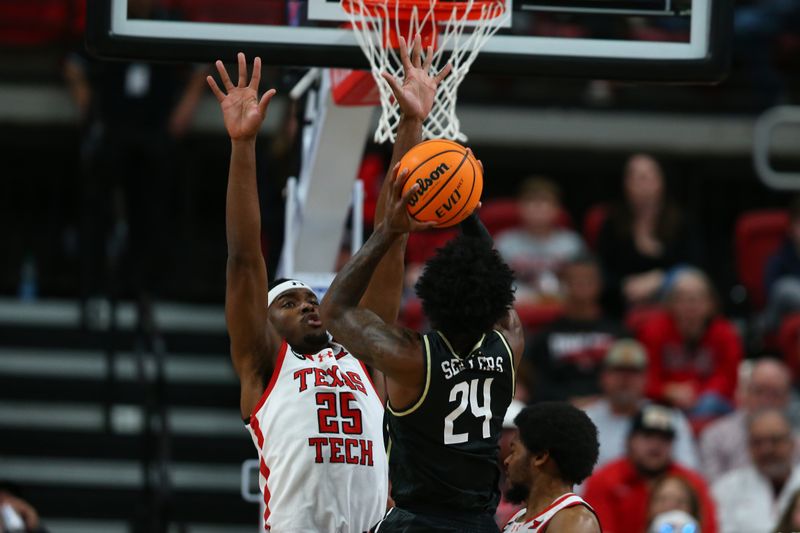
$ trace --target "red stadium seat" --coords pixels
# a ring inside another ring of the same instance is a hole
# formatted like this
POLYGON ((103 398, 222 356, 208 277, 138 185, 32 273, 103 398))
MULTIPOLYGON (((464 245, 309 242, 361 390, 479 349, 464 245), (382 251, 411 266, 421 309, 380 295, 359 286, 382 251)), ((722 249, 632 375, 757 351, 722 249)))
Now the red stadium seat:
POLYGON ((583 233, 584 239, 588 246, 592 251, 596 251, 599 234, 608 216, 609 208, 608 204, 595 204, 585 213, 583 224, 583 233))
POLYGON ((449 229, 424 231, 411 233, 407 242, 406 255, 407 262, 412 264, 417 263, 423 263, 433 256, 437 248, 442 246, 457 234, 457 229, 447 228, 449 229))
MULTIPOLYGON (((480 218, 490 233, 495 236, 504 231, 522 226, 522 221, 519 210, 518 200, 511 198, 499 198, 485 201, 479 211, 480 218)), ((562 209, 559 213, 556 223, 559 227, 572 228, 572 221, 568 212, 562 209)))
POLYGON ((494 236, 508 229, 519 227, 522 223, 517 200, 510 198, 502 198, 500 199, 488 200, 483 203, 479 211, 479 216, 489 232, 494 236))
POLYGON ((735 232, 735 249, 737 273, 739 280, 746 288, 752 306, 756 309, 761 309, 765 303, 766 297, 763 282, 764 268, 769 257, 779 246, 787 231, 789 224, 789 216, 785 210, 769 209, 748 212, 741 215, 737 221, 735 232))
POLYGON ((792 371, 793 382, 797 383, 800 382, 800 313, 794 313, 784 318, 779 329, 778 338, 778 345, 786 363, 792 371))

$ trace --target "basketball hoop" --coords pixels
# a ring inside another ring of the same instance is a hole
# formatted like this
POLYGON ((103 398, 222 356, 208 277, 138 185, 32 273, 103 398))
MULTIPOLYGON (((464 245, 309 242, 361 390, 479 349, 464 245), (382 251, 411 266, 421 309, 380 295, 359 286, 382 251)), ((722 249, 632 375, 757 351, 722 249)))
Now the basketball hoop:
POLYGON ((400 36, 410 44, 417 34, 421 34, 423 49, 432 44, 434 49, 432 71, 437 72, 449 61, 453 70, 439 85, 431 113, 423 125, 423 139, 443 138, 462 141, 467 138, 460 130, 460 123, 456 114, 457 90, 486 41, 501 27, 505 7, 502 0, 477 0, 459 1, 437 0, 341 0, 342 7, 348 15, 357 41, 369 62, 373 78, 379 90, 382 112, 374 137, 376 142, 394 141, 396 129, 400 118, 400 111, 391 90, 381 76, 381 72, 385 71, 402 81, 404 74, 398 50, 400 36), (449 57, 445 57, 445 51, 450 51, 449 57))

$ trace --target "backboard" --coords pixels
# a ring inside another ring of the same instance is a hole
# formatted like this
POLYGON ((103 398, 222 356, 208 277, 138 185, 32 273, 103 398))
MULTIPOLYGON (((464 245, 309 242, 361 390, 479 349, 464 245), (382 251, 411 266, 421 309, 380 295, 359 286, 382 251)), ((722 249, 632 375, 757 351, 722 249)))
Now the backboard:
MULTIPOLYGON (((715 82, 725 76, 730 56, 732 2, 724 0, 506 0, 507 9, 501 30, 491 38, 472 67, 473 72, 513 75, 539 75, 669 82, 715 82)), ((236 51, 243 50, 250 56, 258 54, 268 64, 303 66, 365 68, 369 67, 351 31, 344 27, 345 15, 337 0, 110 0, 96 0, 88 3, 87 43, 91 52, 102 57, 150 60, 210 62, 217 58, 233 58, 236 51)))

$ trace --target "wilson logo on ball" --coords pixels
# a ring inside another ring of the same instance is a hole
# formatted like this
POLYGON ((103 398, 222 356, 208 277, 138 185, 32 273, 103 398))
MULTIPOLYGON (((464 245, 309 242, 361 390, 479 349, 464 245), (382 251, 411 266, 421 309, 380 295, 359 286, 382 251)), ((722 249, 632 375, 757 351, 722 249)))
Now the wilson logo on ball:
POLYGON ((450 168, 447 164, 442 163, 431 172, 427 178, 420 178, 416 180, 416 184, 418 184, 419 188, 409 201, 409 206, 413 207, 418 202, 420 198, 434 183, 437 180, 450 168))
POLYGON ((410 217, 420 222, 434 222, 437 228, 448 227, 459 223, 475 209, 480 200, 483 187, 482 169, 479 163, 465 147, 455 142, 442 139, 434 139, 420 143, 409 150, 401 159, 399 169, 406 169, 409 173, 402 190, 405 194, 413 187, 417 188, 412 194, 406 207, 410 217))

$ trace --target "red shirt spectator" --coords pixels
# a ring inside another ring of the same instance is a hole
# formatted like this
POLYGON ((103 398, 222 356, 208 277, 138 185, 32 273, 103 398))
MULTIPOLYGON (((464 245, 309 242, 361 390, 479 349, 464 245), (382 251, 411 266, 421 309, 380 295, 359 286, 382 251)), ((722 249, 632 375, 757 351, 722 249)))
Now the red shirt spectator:
MULTIPOLYGON (((641 475, 631 461, 627 457, 610 463, 595 473, 587 482, 584 498, 593 508, 599 517, 604 533, 637 533, 647 531, 647 512, 652 480, 641 475)), ((672 462, 662 475, 682 477, 698 493, 702 510, 702 533, 715 533, 717 529, 714 507, 705 481, 696 473, 672 462)))
POLYGON ((683 339, 672 316, 664 312, 655 315, 644 325, 640 332, 640 340, 647 348, 650 359, 647 394, 654 399, 665 399, 665 387, 671 383, 691 383, 697 397, 706 391, 714 391, 732 402, 737 380, 737 369, 742 356, 742 345, 733 325, 722 317, 712 318, 703 335, 696 344, 692 344, 683 339))
POLYGON ((666 475, 680 477, 686 480, 698 495, 701 521, 701 532, 706 533, 717 533, 717 525, 714 505, 706 484, 700 475, 673 462, 672 451, 675 434, 675 413, 673 409, 657 404, 650 404, 643 407, 633 419, 627 443, 627 457, 609 463, 593 474, 586 483, 584 498, 597 513, 604 533, 640 533, 646 531, 650 493, 655 482, 666 475))
POLYGON ((738 368, 743 350, 740 339, 731 323, 716 314, 711 284, 702 272, 693 268, 686 268, 676 273, 669 287, 666 300, 666 311, 653 314, 640 329, 639 338, 648 350, 649 355, 647 395, 654 399, 666 401, 686 411, 693 420, 705 420, 728 413, 733 407, 738 368))

